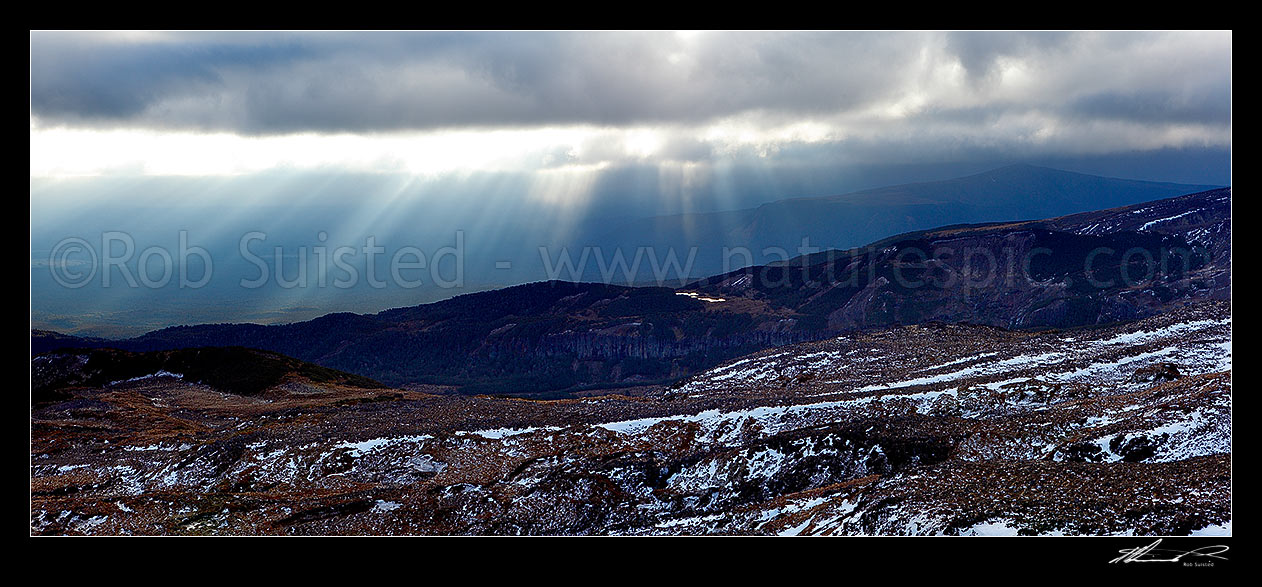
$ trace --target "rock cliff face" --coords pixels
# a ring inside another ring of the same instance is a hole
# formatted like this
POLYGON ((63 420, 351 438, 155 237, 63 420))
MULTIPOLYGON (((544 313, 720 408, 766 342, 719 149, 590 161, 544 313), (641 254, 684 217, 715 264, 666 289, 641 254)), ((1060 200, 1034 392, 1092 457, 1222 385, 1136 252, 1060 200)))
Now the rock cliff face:
POLYGON ((1059 331, 1015 331, 983 325, 937 323, 879 328, 761 351, 701 372, 673 386, 559 401, 433 395, 414 390, 375 389, 344 378, 291 378, 254 394, 231 393, 167 370, 115 380, 66 379, 64 373, 87 373, 74 354, 40 355, 37 384, 58 393, 32 410, 32 532, 54 534, 1065 534, 1180 534, 1229 531, 1231 497, 1231 320, 1229 303, 1212 301, 1181 307, 1136 322, 1059 331))

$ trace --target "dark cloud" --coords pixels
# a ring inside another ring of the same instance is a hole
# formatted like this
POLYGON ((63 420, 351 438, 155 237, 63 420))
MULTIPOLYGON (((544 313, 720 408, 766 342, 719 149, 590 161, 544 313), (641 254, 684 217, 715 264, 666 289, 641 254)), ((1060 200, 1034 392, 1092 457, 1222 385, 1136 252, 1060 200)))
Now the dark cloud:
POLYGON ((1070 47, 1075 37, 1074 33, 1046 31, 1033 32, 954 32, 948 34, 947 51, 954 54, 965 69, 970 78, 976 81, 987 77, 992 73, 999 57, 1023 57, 1035 53, 1053 52, 1070 47))
POLYGON ((1174 92, 1154 90, 1124 93, 1120 92, 1107 92, 1083 96, 1067 103, 1064 112, 1079 119, 1106 119, 1158 124, 1175 122, 1184 123, 1220 124, 1230 119, 1230 88, 1225 84, 1220 87, 1200 88, 1194 95, 1184 95, 1174 92))
POLYGON ((706 32, 694 35, 654 32, 200 33, 121 35, 90 33, 31 33, 31 113, 39 125, 103 128, 121 126, 168 130, 209 130, 251 135, 300 133, 366 133, 459 128, 520 128, 577 124, 612 128, 610 136, 589 142, 578 156, 567 148, 542 148, 539 167, 618 160, 622 148, 616 128, 654 126, 662 136, 654 159, 701 162, 732 151, 828 154, 849 161, 877 161, 886 155, 934 162, 983 150, 1041 155, 1177 148, 1193 144, 1230 146, 1230 32, 1111 33, 1007 32, 932 33, 706 32), (754 130, 787 128, 806 120, 829 129, 825 151, 793 147, 794 137, 724 146, 706 138, 701 131, 717 120, 734 120, 754 130))
POLYGON ((223 42, 145 43, 102 42, 98 39, 64 35, 33 34, 31 40, 31 101, 33 114, 61 121, 92 120, 117 121, 142 116, 146 110, 167 100, 208 93, 227 92, 221 71, 236 68, 247 68, 264 75, 276 67, 314 56, 309 49, 294 43, 231 44, 223 42))
POLYGON ((288 34, 269 39, 255 35, 192 35, 186 40, 110 41, 67 34, 32 35, 32 112, 53 124, 126 124, 164 128, 217 128, 248 133, 311 131, 381 131, 461 126, 522 126, 565 123, 610 124, 695 122, 750 111, 817 113, 857 108, 886 96, 900 80, 890 75, 915 59, 919 50, 913 35, 887 34, 763 33, 706 34, 691 40, 669 33, 470 33, 288 34))

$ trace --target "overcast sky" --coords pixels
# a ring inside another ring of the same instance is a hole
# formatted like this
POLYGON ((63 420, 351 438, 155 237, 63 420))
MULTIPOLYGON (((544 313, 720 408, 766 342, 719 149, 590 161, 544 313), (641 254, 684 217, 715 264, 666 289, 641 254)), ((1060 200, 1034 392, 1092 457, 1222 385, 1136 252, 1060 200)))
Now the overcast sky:
POLYGON ((1230 153, 1231 32, 1016 33, 958 32, 609 32, 261 33, 31 33, 32 177, 109 174, 204 176, 307 169, 408 173, 426 176, 453 172, 594 173, 614 168, 655 166, 702 180, 724 165, 764 163, 777 169, 911 165, 1133 156, 1138 153, 1230 153))

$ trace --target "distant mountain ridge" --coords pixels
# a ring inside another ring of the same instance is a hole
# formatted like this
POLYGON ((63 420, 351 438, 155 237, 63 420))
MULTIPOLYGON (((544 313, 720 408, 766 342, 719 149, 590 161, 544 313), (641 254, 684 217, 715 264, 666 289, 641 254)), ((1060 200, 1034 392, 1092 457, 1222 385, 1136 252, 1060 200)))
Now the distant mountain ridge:
MULTIPOLYGON (((1009 328, 1061 328, 1137 319, 1202 299, 1230 299, 1230 187, 1157 201, 1045 220, 947 227, 890 237, 863 248, 810 255, 788 263, 752 267, 700 280, 679 289, 549 281, 460 296, 445 301, 366 315, 342 313, 288 325, 222 324, 166 328, 110 345, 130 350, 148 351, 207 346, 242 346, 269 350, 394 385, 413 383, 456 385, 466 393, 506 393, 548 397, 594 388, 670 381, 763 348, 833 336, 846 330, 937 321, 978 323, 1009 328), (943 247, 956 252, 974 249, 1002 260, 1030 255, 1029 274, 959 287, 913 285, 972 271, 971 261, 958 255, 923 261, 905 256, 909 250, 932 251, 943 247), (1123 256, 1133 250, 1137 259, 1172 257, 1148 274, 1123 256), (1125 282, 1122 272, 1135 272, 1141 282, 1125 282), (1083 272, 1088 261, 1096 261, 1091 276, 1083 272), (1104 249, 1115 253, 1091 257, 1104 249)), ((53 333, 32 333, 33 353, 59 346, 101 346, 95 341, 74 342, 53 333)))
POLYGON ((927 321, 966 322, 1012 328, 1069 327, 1143 318, 1190 300, 1231 298, 1231 188, 1224 188, 1152 202, 1043 220, 953 226, 892 236, 859 249, 822 252, 763 267, 735 271, 690 283, 688 288, 712 297, 765 299, 774 307, 790 307, 830 332, 927 321), (979 270, 979 264, 989 279, 960 279, 956 286, 934 286, 979 270))

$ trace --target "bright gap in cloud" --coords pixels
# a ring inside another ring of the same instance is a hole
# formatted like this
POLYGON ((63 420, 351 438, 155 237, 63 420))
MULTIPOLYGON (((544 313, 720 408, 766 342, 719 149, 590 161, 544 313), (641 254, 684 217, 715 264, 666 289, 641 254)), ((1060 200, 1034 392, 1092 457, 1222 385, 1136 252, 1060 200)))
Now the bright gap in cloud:
POLYGON ((334 170, 347 172, 434 175, 453 172, 527 172, 571 169, 584 172, 625 163, 684 163, 728 157, 750 146, 763 153, 789 143, 815 143, 838 140, 844 133, 830 120, 798 120, 770 123, 753 114, 718 120, 703 127, 606 127, 585 125, 510 129, 481 129, 364 134, 299 134, 256 136, 128 128, 104 129, 44 126, 37 117, 31 116, 31 178, 46 178, 111 175, 128 176, 234 176, 270 171, 334 170))
POLYGON ((558 150, 575 149, 594 131, 580 128, 445 132, 383 135, 307 134, 253 137, 222 133, 209 134, 139 130, 31 129, 31 177, 48 177, 98 175, 155 175, 196 176, 238 175, 278 169, 295 170, 333 168, 345 171, 426 174, 459 171, 519 171, 566 164, 555 156, 558 150))

